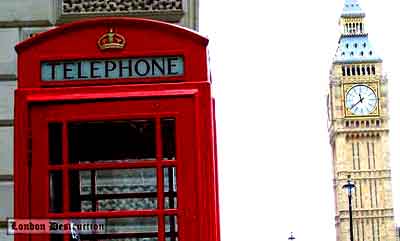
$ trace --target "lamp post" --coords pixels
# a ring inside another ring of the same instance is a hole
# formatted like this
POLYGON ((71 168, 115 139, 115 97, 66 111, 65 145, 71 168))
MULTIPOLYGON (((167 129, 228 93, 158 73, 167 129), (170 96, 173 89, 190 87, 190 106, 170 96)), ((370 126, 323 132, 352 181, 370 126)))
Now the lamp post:
POLYGON ((290 237, 287 239, 290 241, 294 241, 295 239, 295 237, 294 237, 292 232, 291 231, 290 237))
POLYGON ((343 184, 343 189, 345 189, 346 190, 348 195, 349 209, 350 228, 350 241, 354 241, 353 234, 353 230, 352 213, 352 189, 356 187, 355 186, 353 182, 352 183, 351 179, 349 174, 347 182, 344 186, 343 184))

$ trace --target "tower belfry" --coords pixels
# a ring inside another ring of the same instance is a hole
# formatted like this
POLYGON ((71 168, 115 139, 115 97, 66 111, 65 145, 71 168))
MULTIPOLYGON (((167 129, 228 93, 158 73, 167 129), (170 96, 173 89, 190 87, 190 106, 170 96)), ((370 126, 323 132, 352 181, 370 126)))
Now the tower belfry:
POLYGON ((336 218, 336 241, 349 241, 349 216, 347 194, 342 188, 350 175, 356 187, 352 197, 353 207, 353 231, 354 241, 395 241, 395 234, 394 213, 393 209, 391 175, 389 156, 389 131, 388 122, 389 118, 387 92, 387 80, 382 70, 382 61, 370 43, 365 22, 365 14, 357 0, 346 0, 340 19, 341 34, 331 68, 329 92, 327 101, 328 109, 330 142, 332 149, 336 218))

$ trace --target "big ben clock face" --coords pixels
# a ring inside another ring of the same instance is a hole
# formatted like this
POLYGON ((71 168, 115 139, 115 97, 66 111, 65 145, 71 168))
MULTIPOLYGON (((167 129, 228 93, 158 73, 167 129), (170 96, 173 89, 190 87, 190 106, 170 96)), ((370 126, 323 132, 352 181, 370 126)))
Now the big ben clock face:
POLYGON ((349 111, 354 115, 360 116, 367 115, 371 114, 377 107, 378 102, 378 98, 376 92, 371 88, 369 86, 360 84, 354 86, 347 92, 345 101, 345 105, 348 111, 349 111))

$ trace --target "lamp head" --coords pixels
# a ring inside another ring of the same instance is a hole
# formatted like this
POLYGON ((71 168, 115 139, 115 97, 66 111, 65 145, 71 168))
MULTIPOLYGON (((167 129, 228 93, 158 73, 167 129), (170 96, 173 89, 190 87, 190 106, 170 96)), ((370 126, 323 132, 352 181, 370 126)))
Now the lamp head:
POLYGON ((343 184, 343 189, 345 189, 350 196, 351 193, 353 188, 354 190, 355 186, 351 179, 351 177, 349 174, 347 182, 344 186, 343 184))

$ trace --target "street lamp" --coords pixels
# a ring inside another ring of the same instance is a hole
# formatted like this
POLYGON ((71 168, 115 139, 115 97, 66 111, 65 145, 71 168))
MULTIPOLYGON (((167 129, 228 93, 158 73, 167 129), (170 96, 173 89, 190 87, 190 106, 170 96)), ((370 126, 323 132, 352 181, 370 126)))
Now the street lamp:
POLYGON ((289 236, 288 240, 291 241, 295 240, 295 237, 294 237, 292 232, 291 231, 290 238, 289 236))
POLYGON ((352 214, 352 189, 356 187, 355 186, 353 182, 351 181, 351 177, 349 174, 347 182, 344 186, 343 184, 343 189, 345 189, 346 190, 348 195, 349 209, 350 228, 350 241, 354 241, 353 236, 353 231, 352 214))

